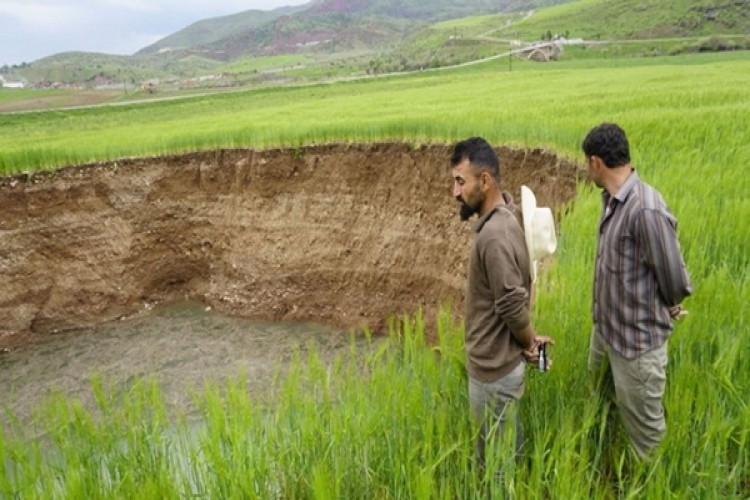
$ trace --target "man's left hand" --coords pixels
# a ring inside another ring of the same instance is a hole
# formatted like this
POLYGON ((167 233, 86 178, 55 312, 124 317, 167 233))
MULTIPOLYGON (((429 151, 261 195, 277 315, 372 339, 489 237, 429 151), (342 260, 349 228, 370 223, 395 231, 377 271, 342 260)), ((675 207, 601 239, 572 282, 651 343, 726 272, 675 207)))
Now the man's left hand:
MULTIPOLYGON (((548 336, 543 335, 541 336, 535 336, 533 346, 528 350, 523 351, 523 355, 527 362, 532 364, 536 367, 539 357, 539 346, 543 344, 554 344, 554 339, 548 336)), ((551 368, 552 364, 552 360, 548 354, 547 363, 547 369, 551 368)))

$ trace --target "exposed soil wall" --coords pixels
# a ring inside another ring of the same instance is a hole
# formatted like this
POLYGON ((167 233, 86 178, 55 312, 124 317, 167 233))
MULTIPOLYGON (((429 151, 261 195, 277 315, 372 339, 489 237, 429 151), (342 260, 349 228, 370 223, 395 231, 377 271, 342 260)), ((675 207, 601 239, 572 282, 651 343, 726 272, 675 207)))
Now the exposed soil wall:
MULTIPOLYGON (((185 298, 197 299, 225 313, 261 319, 309 320, 356 328, 366 323, 377 331, 392 313, 412 312, 421 305, 429 317, 444 300, 452 300, 457 309, 461 309, 471 224, 459 222, 455 200, 451 200, 450 145, 376 144, 326 145, 274 150, 228 150, 126 160, 65 168, 53 172, 0 178, 0 348, 37 340, 57 331, 100 323, 136 313, 155 303, 185 298)), ((574 197, 579 169, 547 151, 500 149, 505 187, 518 199, 521 183, 533 188, 540 205, 558 206, 574 197)))

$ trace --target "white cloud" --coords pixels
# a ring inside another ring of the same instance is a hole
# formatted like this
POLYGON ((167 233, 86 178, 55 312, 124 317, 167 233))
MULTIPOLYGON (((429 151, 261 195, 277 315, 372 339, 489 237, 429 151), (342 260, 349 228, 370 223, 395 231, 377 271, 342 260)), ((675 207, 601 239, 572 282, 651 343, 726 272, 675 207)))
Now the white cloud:
POLYGON ((160 2, 145 0, 99 0, 102 4, 130 11, 139 12, 159 12, 163 10, 161 5, 159 5, 160 2))
POLYGON ((59 33, 71 27, 76 21, 77 8, 69 5, 58 5, 32 2, 2 1, 0 5, 0 19, 9 18, 9 21, 2 20, 5 26, 15 26, 23 30, 27 30, 33 33, 37 32, 42 36, 47 36, 48 32, 59 33))

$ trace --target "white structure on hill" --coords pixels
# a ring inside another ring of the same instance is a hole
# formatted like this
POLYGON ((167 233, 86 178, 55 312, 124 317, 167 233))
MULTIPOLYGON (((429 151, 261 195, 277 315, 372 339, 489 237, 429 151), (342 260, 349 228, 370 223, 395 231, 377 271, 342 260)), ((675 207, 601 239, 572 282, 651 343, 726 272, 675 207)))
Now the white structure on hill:
POLYGON ((0 87, 5 88, 24 88, 24 83, 20 81, 9 82, 5 80, 5 79, 1 74, 0 76, 0 87))

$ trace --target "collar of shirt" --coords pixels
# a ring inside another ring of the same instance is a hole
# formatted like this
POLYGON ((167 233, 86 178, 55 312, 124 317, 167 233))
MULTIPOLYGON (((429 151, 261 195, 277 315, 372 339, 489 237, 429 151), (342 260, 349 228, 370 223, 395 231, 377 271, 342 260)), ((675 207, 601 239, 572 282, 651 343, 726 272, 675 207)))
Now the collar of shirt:
POLYGON ((514 212, 514 208, 513 199, 510 193, 506 191, 502 191, 501 195, 505 203, 499 203, 494 206, 476 222, 473 228, 473 232, 479 233, 484 225, 490 218, 494 213, 504 207, 505 207, 512 213, 514 212))
POLYGON ((613 213, 617 204, 623 204, 631 194, 635 186, 639 181, 639 177, 635 169, 632 169, 631 175, 626 180, 615 195, 613 196, 605 189, 602 193, 603 206, 605 211, 604 216, 605 219, 613 213))

